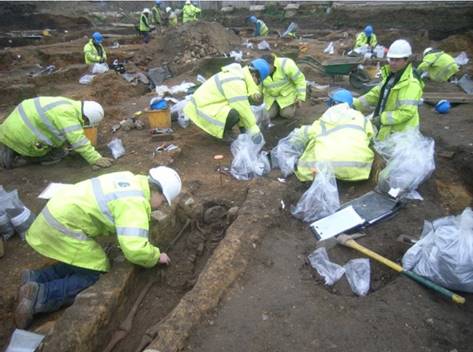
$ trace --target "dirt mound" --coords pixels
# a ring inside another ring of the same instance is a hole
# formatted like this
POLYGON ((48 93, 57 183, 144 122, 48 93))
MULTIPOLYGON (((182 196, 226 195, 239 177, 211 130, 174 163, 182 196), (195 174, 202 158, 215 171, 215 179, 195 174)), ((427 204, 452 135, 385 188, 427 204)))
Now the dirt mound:
POLYGON ((470 31, 463 34, 458 34, 450 36, 443 40, 438 43, 439 48, 450 53, 463 51, 467 52, 469 57, 473 57, 473 31, 470 31))
POLYGON ((207 56, 222 56, 232 50, 240 44, 240 38, 233 31, 228 30, 220 24, 215 22, 197 22, 195 23, 188 23, 173 29, 168 30, 160 37, 158 42, 152 41, 142 50, 135 55, 135 63, 142 65, 157 66, 164 62, 170 62, 176 64, 182 64, 189 63, 193 60, 207 56))
POLYGON ((142 84, 133 85, 129 83, 120 76, 120 74, 111 70, 94 78, 92 85, 92 97, 94 98, 102 104, 111 105, 117 104, 130 98, 144 95, 148 88, 142 84))

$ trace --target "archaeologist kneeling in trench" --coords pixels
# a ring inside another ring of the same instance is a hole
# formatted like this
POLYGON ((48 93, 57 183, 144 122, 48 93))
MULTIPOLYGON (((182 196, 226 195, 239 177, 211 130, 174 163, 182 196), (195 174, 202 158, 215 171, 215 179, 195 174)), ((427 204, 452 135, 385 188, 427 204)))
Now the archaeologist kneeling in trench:
POLYGON ((99 103, 92 101, 77 101, 62 97, 37 97, 32 99, 28 99, 19 104, 0 126, 0 165, 4 168, 9 169, 30 163, 52 164, 60 161, 67 154, 63 147, 66 142, 90 164, 100 168, 111 167, 112 159, 103 157, 98 153, 84 133, 84 126, 95 126, 104 118, 104 110, 99 103))
POLYGON ((105 50, 102 44, 103 42, 103 38, 102 33, 96 32, 92 34, 92 39, 90 39, 83 49, 84 55, 84 59, 86 64, 106 63, 107 59, 107 55, 105 50))
POLYGON ((454 58, 448 54, 440 50, 431 48, 426 48, 423 53, 423 60, 416 70, 423 77, 429 77, 432 81, 441 82, 446 82, 452 78, 459 71, 459 67, 456 63, 454 58))
POLYGON ((36 313, 52 312, 64 305, 71 304, 79 292, 94 284, 99 278, 100 274, 109 270, 110 266, 107 256, 102 248, 94 239, 99 236, 116 234, 120 248, 128 261, 146 268, 154 267, 158 263, 169 264, 171 259, 148 241, 150 213, 158 208, 166 201, 169 205, 181 192, 181 179, 173 169, 161 166, 150 170, 148 176, 135 175, 130 172, 119 172, 107 174, 75 184, 60 194, 53 196, 31 226, 26 235, 26 241, 33 249, 42 255, 59 262, 39 270, 24 270, 21 275, 21 286, 19 290, 19 302, 15 312, 15 320, 18 328, 27 328, 36 313))
POLYGON ((418 106, 420 105, 423 92, 423 82, 413 69, 410 59, 412 55, 412 50, 410 44, 405 40, 401 39, 393 42, 390 47, 387 54, 389 65, 382 67, 382 81, 367 93, 359 98, 354 99, 353 105, 355 109, 365 112, 374 109, 373 118, 373 123, 379 130, 378 134, 376 138, 380 140, 384 140, 392 133, 405 131, 411 128, 419 128, 419 117, 418 106))
POLYGON ((197 89, 184 109, 184 114, 199 127, 209 134, 230 143, 233 139, 232 128, 238 124, 240 131, 248 133, 255 144, 260 144, 263 138, 248 99, 261 100, 261 94, 258 86, 269 74, 269 65, 264 59, 256 59, 251 62, 249 66, 241 67, 238 63, 222 67, 221 71, 207 80, 197 89))
POLYGON ((370 143, 374 135, 373 127, 370 121, 359 112, 351 108, 353 100, 352 95, 348 90, 340 89, 329 93, 329 102, 330 108, 317 120, 311 126, 303 126, 297 130, 293 138, 295 143, 304 143, 305 148, 296 165, 295 174, 300 181, 313 181, 316 162, 325 161, 330 163, 337 179, 351 181, 365 180, 369 178, 371 168, 374 158, 374 153, 370 147, 370 143))
POLYGON ((296 108, 306 99, 306 82, 304 74, 301 72, 293 60, 289 58, 280 58, 273 55, 266 55, 262 57, 270 66, 270 73, 267 78, 262 82, 265 107, 268 111, 269 118, 272 119, 279 115, 284 118, 294 118, 296 112, 296 108))

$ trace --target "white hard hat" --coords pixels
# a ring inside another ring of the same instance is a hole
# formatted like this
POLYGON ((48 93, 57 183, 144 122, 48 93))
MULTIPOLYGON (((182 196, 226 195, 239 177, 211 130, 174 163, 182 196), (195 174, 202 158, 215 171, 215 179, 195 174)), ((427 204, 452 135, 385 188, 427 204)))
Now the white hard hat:
POLYGON ((149 8, 144 8, 142 12, 145 13, 146 13, 150 14, 151 12, 149 8))
POLYGON ((191 0, 186 0, 185 3, 186 4, 191 4, 191 0))
POLYGON ((168 13, 172 10, 171 7, 166 7, 165 11, 167 12, 165 13, 168 13))
POLYGON ((387 55, 388 58, 406 58, 411 56, 412 54, 412 50, 411 45, 407 41, 403 39, 399 39, 399 40, 394 41, 389 48, 387 55))
POLYGON ((427 48, 423 51, 423 56, 426 56, 427 53, 433 50, 433 48, 431 47, 427 48))
POLYGON ((168 167, 162 166, 158 166, 160 167, 153 168, 149 170, 149 177, 150 183, 158 186, 161 190, 169 205, 171 205, 171 203, 179 194, 181 190, 182 184, 181 180, 177 172, 172 169, 168 167))
POLYGON ((89 121, 90 126, 94 126, 100 123, 104 116, 104 111, 101 105, 98 103, 94 101, 84 101, 83 104, 83 114, 89 121))

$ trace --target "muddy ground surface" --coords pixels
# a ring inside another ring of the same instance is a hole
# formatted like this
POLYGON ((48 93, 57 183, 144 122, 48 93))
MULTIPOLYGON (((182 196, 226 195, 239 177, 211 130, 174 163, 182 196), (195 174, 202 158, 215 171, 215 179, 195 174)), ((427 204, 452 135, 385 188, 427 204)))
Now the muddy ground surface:
MULTIPOLYGON (((265 238, 242 250, 241 257, 250 260, 246 272, 225 295, 218 308, 207 315, 200 326, 194 328, 185 351, 307 351, 311 350, 422 351, 469 351, 472 343, 472 295, 466 295, 467 304, 459 308, 372 261, 371 290, 366 298, 354 297, 345 278, 328 290, 305 259, 314 250, 316 242, 308 227, 295 219, 285 210, 267 220, 265 238)), ((60 164, 50 167, 36 165, 0 172, 0 182, 7 190, 18 188, 22 201, 38 213, 46 203, 36 197, 49 182, 73 183, 103 173, 126 170, 142 174, 162 160, 153 157, 153 151, 160 142, 152 141, 147 129, 111 132, 112 125, 146 107, 154 94, 143 85, 130 85, 117 74, 110 72, 98 77, 90 86, 79 85, 78 80, 88 69, 82 62, 83 35, 91 22, 99 29, 108 21, 86 16, 75 20, 73 39, 65 36, 40 44, 0 50, 0 77, 1 83, 0 114, 5 117, 22 99, 38 95, 62 95, 77 99, 95 99, 104 105, 106 117, 99 130, 98 150, 106 156, 111 155, 106 145, 115 136, 123 140, 127 153, 108 170, 94 171, 78 156, 69 156, 60 164), (36 64, 55 64, 59 71, 49 76, 32 77, 28 74, 36 64)), ((473 104, 456 105, 448 115, 438 115, 430 105, 420 106, 422 132, 436 140, 436 172, 419 190, 425 201, 410 202, 393 218, 369 229, 361 243, 398 263, 408 246, 395 240, 400 234, 419 235, 424 220, 460 212, 472 204, 473 126, 471 120, 473 104)), ((385 45, 402 34, 413 42, 416 55, 432 43, 455 54, 464 50, 473 58, 473 40, 471 23, 467 22, 472 8, 447 8, 405 11, 400 23, 390 17, 389 28, 382 27, 385 11, 378 8, 369 9, 335 10, 327 17, 317 8, 312 21, 306 12, 301 13, 301 29, 317 36, 306 40, 307 54, 322 60, 329 58, 321 52, 331 40, 335 42, 337 53, 341 54, 349 48, 360 26, 356 18, 362 16, 375 25, 379 40, 385 45), (419 32, 408 25, 417 18, 441 18, 419 32), (319 28, 322 21, 330 30, 319 28)), ((113 351, 134 351, 142 339, 143 332, 166 317, 192 287, 231 223, 225 215, 213 223, 204 221, 202 213, 198 213, 189 229, 169 252, 173 262, 172 267, 141 272, 139 282, 126 304, 131 307, 142 288, 151 280, 157 280, 140 306, 131 331, 113 351)), ((216 153, 224 155, 224 164, 229 165, 232 159, 229 146, 211 138, 194 126, 182 130, 174 121, 175 137, 173 141, 183 151, 175 156, 172 164, 183 178, 185 194, 192 197, 203 210, 219 204, 226 210, 244 205, 248 189, 257 188, 264 193, 265 206, 278 208, 282 198, 288 207, 296 202, 308 186, 300 184, 294 177, 289 178, 282 194, 271 193, 271 186, 279 175, 277 170, 257 182, 240 182, 224 175, 221 186, 213 157, 216 153)), ((240 37, 218 25, 200 23, 166 31, 144 48, 133 32, 105 38, 107 48, 116 40, 123 44, 108 56, 128 60, 137 73, 166 63, 175 76, 164 83, 170 86, 194 78, 201 71, 207 78, 220 67, 208 58, 221 55, 235 48, 242 48, 246 56, 254 57, 262 53, 240 46, 247 37, 240 37)), ((40 267, 49 263, 16 237, 5 243, 7 255, 0 259, 3 274, 0 286, 0 349, 5 347, 14 328, 12 315, 15 305, 19 274, 22 269, 40 267)), ((275 120, 275 126, 265 133, 268 150, 298 125, 310 123, 327 108, 319 99, 309 99, 298 112, 296 122, 275 120)), ((375 185, 370 181, 355 183, 339 183, 341 200, 346 201, 368 192, 375 185)), ((298 55, 299 41, 282 41, 273 36, 267 39, 276 53, 298 55)), ((307 79, 333 86, 349 86, 346 78, 336 80, 304 67, 307 79)), ((334 247, 329 249, 329 258, 340 264, 361 256, 348 249, 334 247)), ((39 317, 31 329, 46 332, 45 323, 54 322, 61 312, 39 317)), ((176 221, 168 228, 176 234, 187 220, 178 208, 176 221)), ((455 86, 428 84, 425 91, 459 91, 455 86)), ((278 22, 279 12, 273 12, 267 19, 275 28, 282 30, 286 20, 278 22)), ((245 26, 236 15, 221 21, 237 27, 245 26)), ((111 329, 97 351, 102 351, 111 339, 115 329, 111 329)), ((256 226, 249 222, 242 230, 252 232, 256 226)), ((54 13, 54 5, 49 3, 42 11, 54 13)), ((8 7, 12 16, 18 13, 18 7, 8 7)), ((314 98, 327 95, 323 91, 313 93, 314 98)), ((60 23, 65 19, 50 15, 60 23)), ((464 69, 471 74, 472 64, 464 69)), ((81 3, 81 17, 86 14, 81 3)))

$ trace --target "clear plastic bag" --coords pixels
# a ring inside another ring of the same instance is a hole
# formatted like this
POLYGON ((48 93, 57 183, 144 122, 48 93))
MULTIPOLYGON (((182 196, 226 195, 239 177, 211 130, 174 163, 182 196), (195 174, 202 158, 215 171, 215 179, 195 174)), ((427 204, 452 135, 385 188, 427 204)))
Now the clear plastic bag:
POLYGON ((264 138, 259 145, 254 143, 248 134, 240 134, 236 140, 231 145, 231 151, 234 158, 232 162, 230 172, 237 180, 248 180, 258 176, 262 176, 266 174, 270 171, 270 165, 267 152, 262 152, 262 148, 265 143, 264 138))
POLYGON ((38 334, 24 330, 19 329, 15 329, 11 337, 10 342, 5 352, 32 352, 36 350, 44 338, 44 335, 38 334))
POLYGON ((332 262, 328 259, 328 255, 325 247, 321 247, 312 252, 308 257, 309 260, 312 267, 317 271, 320 276, 324 278, 326 285, 331 286, 337 282, 341 278, 345 272, 345 269, 341 266, 337 264, 332 262))
POLYGON ((387 193, 392 189, 398 189, 400 197, 413 197, 417 194, 415 191, 421 183, 429 177, 435 169, 434 152, 435 143, 433 139, 422 135, 417 129, 413 128, 408 131, 394 134, 382 141, 376 141, 374 146, 377 152, 386 160, 387 164, 385 168, 380 172, 376 190, 387 193))
POLYGON ((304 193, 295 207, 291 207, 291 214, 295 217, 309 223, 332 214, 339 209, 340 205, 339 195, 336 180, 332 169, 328 163, 318 162, 316 165, 317 169, 317 173, 312 184, 308 190, 304 193))
POLYGON ((309 126, 307 126, 293 130, 287 137, 280 139, 277 146, 272 149, 271 154, 271 159, 273 168, 279 168, 283 176, 286 177, 294 173, 297 161, 303 153, 309 138, 307 134, 302 131, 309 126))
POLYGON ((80 78, 79 83, 85 85, 91 84, 96 75, 86 74, 80 78))
POLYGON ((271 50, 270 44, 267 41, 263 40, 262 42, 258 43, 257 47, 259 51, 260 50, 271 50))
POLYGON ((414 272, 450 289, 473 293, 473 212, 470 208, 466 208, 460 216, 450 216, 438 219, 432 222, 425 222, 423 232, 420 240, 406 252, 402 259, 403 269, 415 271, 414 272))
POLYGON ((268 114, 266 112, 264 103, 260 105, 251 105, 251 109, 256 119, 256 123, 260 129, 266 129, 271 123, 271 121, 268 114))
POLYGON ((123 145, 122 140, 117 138, 111 139, 113 140, 106 145, 110 148, 113 158, 116 159, 117 159, 124 155, 125 155, 125 149, 123 145))
POLYGON ((109 68, 107 64, 108 63, 95 63, 92 67, 91 73, 94 74, 101 74, 106 72, 110 69, 109 68))
POLYGON ((171 114, 172 116, 177 115, 177 121, 180 127, 183 128, 187 128, 190 124, 190 119, 184 114, 183 110, 185 106, 190 99, 191 96, 187 96, 186 99, 179 101, 171 107, 171 114))
POLYGON ((368 293, 370 286, 370 264, 369 259, 365 258, 360 258, 356 259, 353 259, 346 263, 344 266, 346 276, 352 290, 356 295, 360 296, 364 296, 368 293))

